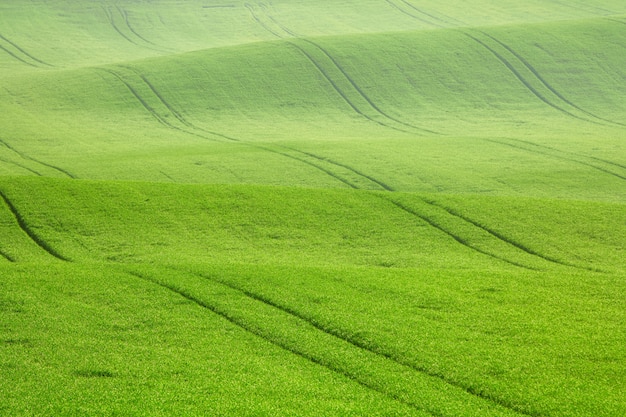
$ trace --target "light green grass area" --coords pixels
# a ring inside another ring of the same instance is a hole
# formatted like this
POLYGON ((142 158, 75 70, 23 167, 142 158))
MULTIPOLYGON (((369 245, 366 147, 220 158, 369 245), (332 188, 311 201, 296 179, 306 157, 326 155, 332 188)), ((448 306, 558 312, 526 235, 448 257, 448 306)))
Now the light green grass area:
POLYGON ((7 0, 0 3, 0 416, 147 415, 612 416, 626 415, 626 76, 626 5, 621 1, 422 1, 410 0, 138 1, 7 0))

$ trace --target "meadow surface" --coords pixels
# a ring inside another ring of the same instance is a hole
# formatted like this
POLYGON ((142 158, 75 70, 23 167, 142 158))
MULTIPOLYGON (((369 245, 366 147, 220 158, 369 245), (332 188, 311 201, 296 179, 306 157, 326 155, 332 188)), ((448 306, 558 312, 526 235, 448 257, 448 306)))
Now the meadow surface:
POLYGON ((383 416, 626 416, 626 10, 624 1, 425 1, 412 0, 134 1, 4 0, 0 5, 0 416, 196 416, 200 415, 383 416))

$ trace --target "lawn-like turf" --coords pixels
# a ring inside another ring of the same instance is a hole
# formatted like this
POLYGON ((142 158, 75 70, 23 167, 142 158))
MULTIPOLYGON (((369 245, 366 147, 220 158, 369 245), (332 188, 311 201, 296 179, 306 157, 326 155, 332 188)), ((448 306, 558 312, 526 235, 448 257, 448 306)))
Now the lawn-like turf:
POLYGON ((0 415, 192 415, 620 416, 626 414, 626 265, 626 7, 621 1, 456 1, 374 0, 241 2, 237 1, 10 1, 0 4, 0 415))

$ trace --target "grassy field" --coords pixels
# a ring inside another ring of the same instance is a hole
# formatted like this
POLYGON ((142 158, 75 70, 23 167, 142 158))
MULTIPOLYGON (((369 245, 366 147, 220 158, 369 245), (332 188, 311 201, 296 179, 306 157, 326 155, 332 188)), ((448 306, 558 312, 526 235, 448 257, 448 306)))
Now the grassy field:
POLYGON ((623 1, 459 1, 373 0, 240 2, 235 1, 127 1, 7 0, 0 3, 0 416, 151 415, 437 416, 626 416, 626 9, 623 1))

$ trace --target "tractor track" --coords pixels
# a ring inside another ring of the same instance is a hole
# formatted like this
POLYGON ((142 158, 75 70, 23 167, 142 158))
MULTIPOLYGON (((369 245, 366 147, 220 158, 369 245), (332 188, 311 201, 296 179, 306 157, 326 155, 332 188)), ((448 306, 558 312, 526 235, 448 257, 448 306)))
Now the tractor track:
POLYGON ((533 95, 538 99, 550 107, 572 118, 599 125, 604 125, 604 124, 575 114, 550 101, 543 93, 539 91, 522 75, 518 69, 501 54, 485 42, 468 31, 460 31, 466 36, 481 46, 492 54, 502 65, 506 67, 521 84, 533 95))
POLYGON ((4 251, 0 250, 0 257, 5 259, 7 261, 11 263, 15 263, 16 261, 15 259, 6 253, 4 251))
POLYGON ((122 31, 121 27, 116 24, 114 10, 110 7, 101 6, 111 27, 123 38, 130 43, 140 48, 148 49, 162 53, 169 51, 164 51, 161 47, 146 39, 135 31, 129 22, 128 14, 125 9, 124 9, 119 6, 115 6, 115 10, 123 20, 125 25, 132 36, 130 36, 122 31), (146 44, 142 44, 132 38, 133 36, 146 44))
POLYGON ((37 176, 43 176, 42 174, 28 167, 17 162, 11 161, 7 159, 3 158, 0 158, 0 161, 5 162, 3 163, 14 165, 20 168, 30 172, 36 175, 37 176))
POLYGON ((412 135, 429 133, 436 135, 440 133, 407 123, 390 115, 378 107, 350 76, 347 72, 329 52, 320 45, 309 39, 301 38, 295 33, 283 25, 268 13, 264 6, 260 8, 264 10, 264 17, 276 27, 273 27, 258 16, 254 7, 248 2, 245 6, 255 22, 275 37, 286 42, 301 52, 321 74, 343 100, 358 114, 368 120, 381 126, 412 135), (337 76, 344 81, 355 96, 356 100, 340 87, 340 81, 337 76), (336 70, 337 74, 334 78, 328 65, 336 70), (327 61, 327 65, 321 63, 320 58, 327 61), (379 117, 383 120, 377 120, 374 115, 379 117), (363 104, 357 104, 362 100, 363 104), (316 54, 321 56, 315 57, 316 54), (396 124, 401 126, 393 126, 396 124))
MULTIPOLYGON (((570 117, 593 124, 604 125, 608 124, 626 127, 625 123, 604 118, 580 107, 567 98, 550 84, 525 58, 508 45, 495 37, 483 31, 466 29, 459 31, 487 50, 503 65, 510 71, 521 84, 539 100, 556 110, 570 117), (510 54, 517 63, 516 65, 505 57, 502 53, 498 52, 494 46, 490 46, 484 38, 480 40, 479 35, 485 37, 510 54), (524 70, 529 72, 535 80, 536 86, 520 72, 524 70), (552 100, 549 95, 553 96, 552 100)), ((398 10, 422 22, 440 28, 450 27, 451 23, 421 10, 405 0, 385 0, 392 6, 398 10), (425 17, 417 16, 406 11, 396 3, 402 4, 425 17)))
POLYGON ((0 39, 7 43, 16 50, 20 54, 26 57, 26 59, 19 56, 15 53, 11 51, 6 47, 0 44, 0 49, 4 50, 8 54, 19 61, 27 65, 34 67, 41 68, 42 66, 52 68, 54 66, 46 62, 35 57, 31 54, 26 51, 18 45, 7 38, 0 33, 0 39), (34 61, 36 63, 29 62, 27 59, 34 61))
MULTIPOLYGON (((582 161, 578 159, 562 155, 530 149, 526 146, 509 143, 502 140, 490 139, 482 139, 482 140, 517 149, 523 150, 527 152, 565 161, 571 162, 588 167, 603 173, 620 179, 621 180, 626 180, 626 175, 616 173, 608 169, 589 162, 582 161)), ((624 166, 613 162, 593 157, 587 157, 619 168, 626 169, 624 166)), ((538 145, 530 144, 539 148, 548 149, 554 152, 561 153, 565 153, 555 149, 538 145)), ((575 154, 571 154, 580 158, 588 158, 575 154)), ((528 142, 516 140, 512 141, 526 143, 528 142)))
POLYGON ((579 266, 561 261, 557 259, 540 253, 520 243, 515 241, 488 227, 459 213, 455 210, 436 202, 423 200, 429 204, 438 207, 442 209, 451 215, 471 224, 498 239, 530 255, 538 257, 552 263, 558 264, 564 266, 576 268, 580 268, 579 266))
MULTIPOLYGON (((257 327, 247 323, 245 319, 230 312, 225 308, 219 306, 219 303, 211 303, 197 297, 185 290, 149 276, 132 271, 127 270, 126 273, 143 280, 161 287, 170 291, 223 318, 232 324, 253 335, 277 347, 317 365, 358 384, 368 389, 378 393, 390 399, 412 408, 418 411, 424 412, 435 417, 444 417, 439 414, 434 414, 418 405, 408 401, 400 396, 389 392, 385 389, 374 385, 365 381, 353 372, 336 365, 322 357, 317 357, 304 349, 300 349, 288 343, 277 338, 272 338, 268 331, 257 327)), ((250 299, 258 301, 268 306, 273 307, 272 305, 248 296, 250 299)), ((217 281, 212 281, 225 286, 229 287, 217 281)))
MULTIPOLYGON (((592 113, 580 107, 565 97, 543 78, 541 75, 527 60, 508 45, 491 35, 482 31, 478 31, 495 42, 512 54, 524 67, 528 69, 543 86, 557 97, 559 100, 584 114, 594 119, 616 125, 626 127, 626 124, 603 118, 592 113)), ((591 119, 587 121, 593 122, 591 119)))
MULTIPOLYGON (((251 299, 262 303, 305 322, 320 331, 328 335, 341 340, 359 349, 366 351, 390 361, 402 367, 408 368, 416 372, 441 381, 446 384, 462 390, 471 395, 490 402, 495 405, 503 407, 522 415, 530 415, 500 401, 485 395, 482 395, 458 382, 450 379, 441 374, 416 365, 408 360, 398 357, 379 346, 375 346, 370 342, 363 341, 350 335, 350 332, 338 330, 325 325, 320 322, 313 317, 300 313, 295 309, 272 300, 270 298, 245 289, 245 288, 235 285, 228 281, 204 274, 198 273, 191 273, 197 276, 218 283, 243 294, 251 299)), ((427 409, 430 414, 436 415, 439 414, 427 409)))
POLYGON ((472 250, 489 257, 517 267, 533 270, 536 269, 525 265, 505 258, 486 251, 471 244, 464 238, 448 230, 444 227, 438 224, 438 222, 427 216, 426 216, 407 206, 390 198, 382 197, 385 200, 389 202, 406 213, 410 214, 412 216, 417 218, 450 237, 460 244, 472 250))
POLYGON ((16 207, 2 190, 0 190, 0 197, 9 209, 21 230, 38 246, 53 257, 61 261, 70 262, 70 260, 62 255, 36 234, 32 230, 16 207))
MULTIPOLYGON (((42 161, 32 157, 16 149, 4 140, 0 139, 0 143, 13 152, 18 155, 23 159, 32 161, 43 166, 50 168, 72 179, 76 179, 77 177, 68 171, 64 169, 48 163, 42 161)), ((40 176, 41 174, 29 168, 23 166, 14 162, 13 163, 26 169, 40 176)))

